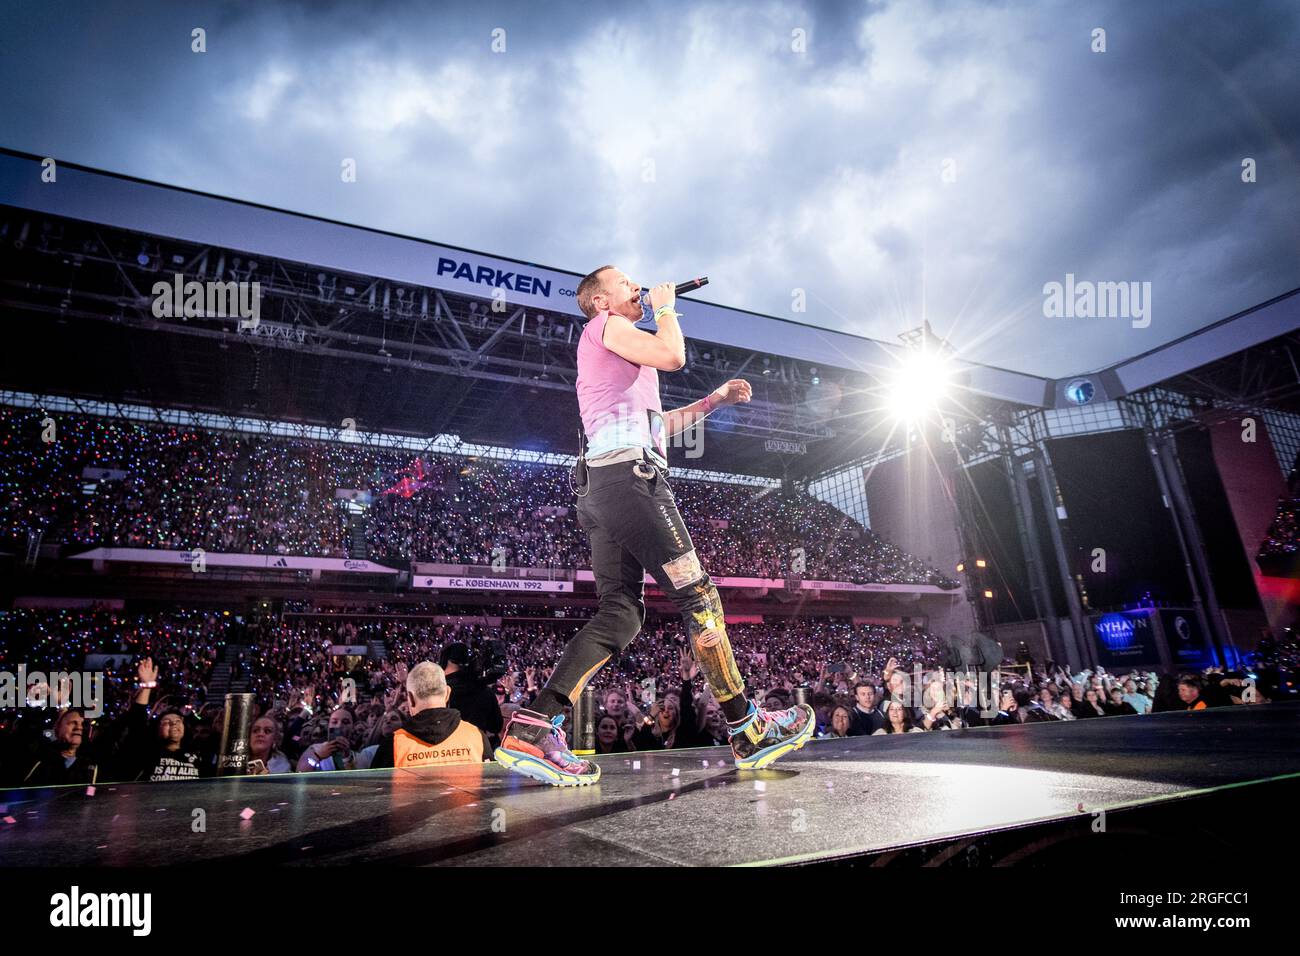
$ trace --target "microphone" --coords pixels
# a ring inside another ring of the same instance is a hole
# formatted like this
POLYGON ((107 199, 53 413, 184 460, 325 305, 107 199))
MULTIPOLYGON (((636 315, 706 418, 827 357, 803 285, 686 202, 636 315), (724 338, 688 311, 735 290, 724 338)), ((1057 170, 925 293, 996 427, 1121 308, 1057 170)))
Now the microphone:
MULTIPOLYGON (((709 281, 708 277, 699 277, 675 285, 675 295, 682 295, 707 285, 709 281)), ((643 313, 641 323, 653 323, 648 290, 643 290, 640 296, 643 313)))

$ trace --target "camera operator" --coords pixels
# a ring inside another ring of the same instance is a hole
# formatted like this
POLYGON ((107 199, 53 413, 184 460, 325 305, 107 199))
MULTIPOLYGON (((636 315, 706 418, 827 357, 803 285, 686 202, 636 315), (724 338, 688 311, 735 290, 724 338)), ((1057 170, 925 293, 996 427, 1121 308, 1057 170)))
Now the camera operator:
POLYGON ((493 740, 498 737, 502 727, 501 709, 494 693, 495 677, 490 682, 481 675, 474 666, 468 646, 463 643, 451 643, 442 648, 438 663, 443 669, 450 694, 448 706, 456 708, 464 720, 483 731, 493 740))

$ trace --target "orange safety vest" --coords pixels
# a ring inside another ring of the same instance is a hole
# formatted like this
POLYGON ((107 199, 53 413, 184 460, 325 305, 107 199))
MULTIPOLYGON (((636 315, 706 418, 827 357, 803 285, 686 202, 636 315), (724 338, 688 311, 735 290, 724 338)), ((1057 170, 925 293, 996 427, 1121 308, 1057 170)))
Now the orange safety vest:
POLYGON ((475 725, 462 720, 452 734, 438 744, 426 743, 403 729, 395 730, 393 744, 394 768, 415 768, 476 763, 481 763, 483 759, 483 734, 475 725))

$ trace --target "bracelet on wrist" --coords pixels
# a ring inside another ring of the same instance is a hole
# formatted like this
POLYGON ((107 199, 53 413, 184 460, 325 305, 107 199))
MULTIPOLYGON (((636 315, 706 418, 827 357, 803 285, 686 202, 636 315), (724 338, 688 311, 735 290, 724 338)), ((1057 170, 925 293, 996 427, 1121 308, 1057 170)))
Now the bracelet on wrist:
POLYGON ((153 689, 157 687, 157 681, 151 681, 147 682, 137 682, 137 689, 153 689))

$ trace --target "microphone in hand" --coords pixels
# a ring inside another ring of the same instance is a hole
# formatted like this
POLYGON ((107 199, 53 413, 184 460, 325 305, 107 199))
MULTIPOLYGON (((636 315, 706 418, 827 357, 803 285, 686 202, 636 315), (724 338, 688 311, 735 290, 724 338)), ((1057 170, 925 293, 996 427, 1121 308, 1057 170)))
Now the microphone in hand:
MULTIPOLYGON (((674 296, 682 295, 696 290, 709 283, 708 277, 698 277, 675 285, 674 296)), ((653 306, 650 299, 650 290, 646 289, 642 291, 640 298, 643 312, 642 321, 650 321, 653 313, 653 306)))

